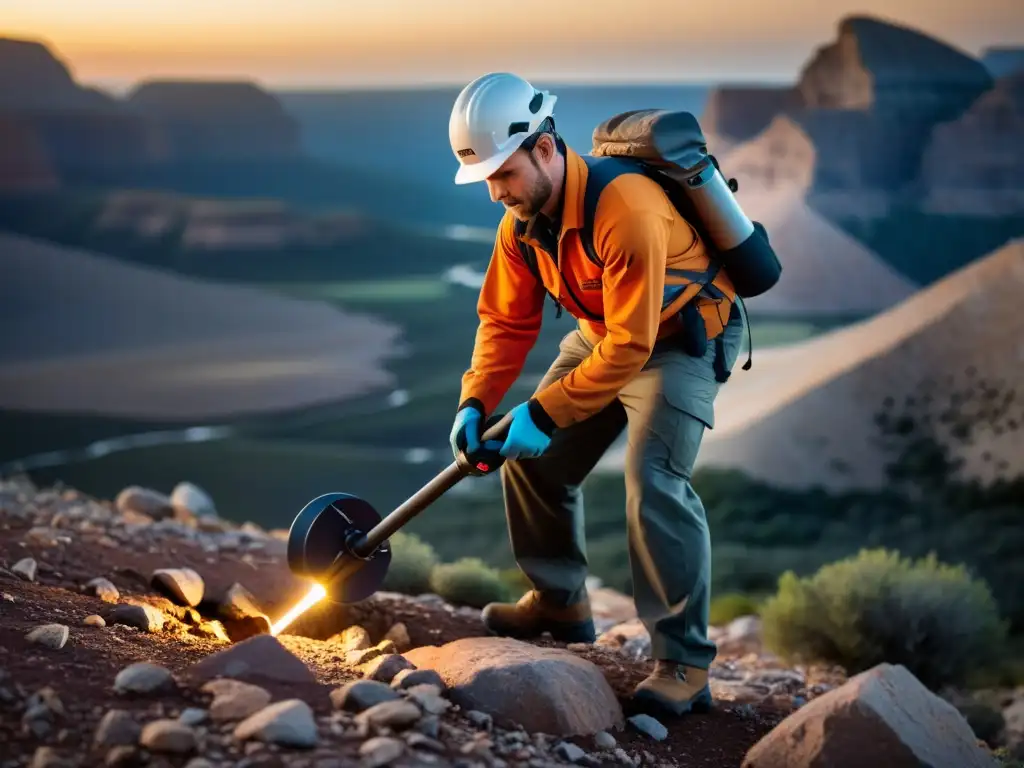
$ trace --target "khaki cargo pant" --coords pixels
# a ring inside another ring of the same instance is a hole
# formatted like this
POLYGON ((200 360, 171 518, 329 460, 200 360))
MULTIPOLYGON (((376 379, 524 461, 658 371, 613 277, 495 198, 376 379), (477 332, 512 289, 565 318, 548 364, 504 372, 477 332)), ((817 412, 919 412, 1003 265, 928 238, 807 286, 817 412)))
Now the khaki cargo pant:
MULTIPOLYGON (((705 357, 694 357, 665 341, 657 345, 647 365, 608 407, 588 419, 556 432, 548 449, 541 457, 506 462, 501 473, 511 545, 517 564, 539 591, 566 605, 584 597, 587 568, 581 483, 624 429, 629 429, 625 468, 627 541, 636 610, 651 636, 653 657, 707 669, 718 650, 708 637, 711 564, 710 535, 703 505, 689 481, 705 428, 714 426, 713 404, 720 387, 712 369, 716 345, 709 343, 705 357)), ((576 329, 562 339, 558 356, 538 386, 538 390, 567 373, 590 354, 592 347, 576 329)), ((743 320, 736 310, 724 335, 727 370, 732 370, 742 343, 743 320)))

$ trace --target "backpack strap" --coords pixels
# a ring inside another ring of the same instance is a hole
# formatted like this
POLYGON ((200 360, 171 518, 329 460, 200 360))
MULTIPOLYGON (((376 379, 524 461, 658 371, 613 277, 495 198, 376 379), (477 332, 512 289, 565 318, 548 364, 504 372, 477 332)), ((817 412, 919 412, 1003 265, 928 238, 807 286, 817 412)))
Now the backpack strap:
POLYGON ((584 193, 583 206, 583 222, 579 234, 585 253, 594 264, 603 268, 604 263, 597 253, 593 243, 593 230, 599 198, 605 187, 615 178, 626 173, 641 173, 646 175, 640 163, 618 156, 603 156, 581 155, 588 168, 588 176, 584 193))

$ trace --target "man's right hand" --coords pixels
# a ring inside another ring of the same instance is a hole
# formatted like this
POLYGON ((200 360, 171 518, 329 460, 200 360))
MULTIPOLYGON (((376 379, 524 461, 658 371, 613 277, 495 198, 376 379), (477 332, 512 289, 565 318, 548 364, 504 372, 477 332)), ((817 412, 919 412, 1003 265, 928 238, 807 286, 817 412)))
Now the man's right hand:
POLYGON ((479 449, 483 414, 480 408, 472 404, 467 404, 458 410, 450 435, 450 443, 455 459, 464 451, 468 456, 475 452, 479 449))

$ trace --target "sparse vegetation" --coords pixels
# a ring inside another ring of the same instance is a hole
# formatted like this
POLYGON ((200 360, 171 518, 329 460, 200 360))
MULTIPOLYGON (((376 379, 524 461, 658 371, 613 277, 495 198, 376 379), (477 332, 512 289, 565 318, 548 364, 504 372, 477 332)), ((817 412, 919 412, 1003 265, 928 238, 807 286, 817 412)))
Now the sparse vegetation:
POLYGON ((464 557, 454 562, 437 565, 432 572, 431 585, 433 591, 452 604, 481 608, 490 602, 510 599, 510 591, 499 572, 479 558, 473 557, 464 557))
POLYGON ((766 646, 786 659, 840 664, 851 676, 882 662, 902 664, 933 690, 945 685, 965 684, 973 670, 1000 664, 1006 649, 1006 629, 988 585, 961 566, 948 565, 931 556, 914 561, 890 550, 874 548, 824 567, 810 577, 801 578, 791 571, 781 575, 778 593, 767 601, 761 611, 766 646))
POLYGON ((737 593, 728 593, 712 598, 710 606, 709 617, 710 624, 714 626, 723 626, 737 618, 749 615, 758 615, 760 608, 759 602, 751 596, 737 593))
POLYGON ((392 559, 383 586, 386 590, 412 595, 425 593, 431 591, 431 575, 439 560, 433 547, 414 534, 400 531, 391 536, 392 559))

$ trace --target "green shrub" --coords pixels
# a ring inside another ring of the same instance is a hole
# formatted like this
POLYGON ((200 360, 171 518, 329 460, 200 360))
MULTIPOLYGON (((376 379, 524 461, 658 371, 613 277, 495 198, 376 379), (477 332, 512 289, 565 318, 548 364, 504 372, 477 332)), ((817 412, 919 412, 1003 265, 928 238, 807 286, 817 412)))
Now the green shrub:
POLYGON ((823 567, 810 577, 800 578, 789 570, 780 577, 778 593, 763 604, 761 612, 766 647, 786 659, 839 664, 852 675, 884 662, 904 665, 931 689, 964 683, 975 670, 1002 664, 1007 629, 986 582, 971 577, 963 567, 940 563, 932 554, 915 562, 894 551, 874 548, 823 567))
POLYGON ((451 563, 440 564, 434 567, 431 577, 431 590, 450 603, 481 608, 489 602, 510 599, 510 589, 503 581, 499 572, 477 557, 465 557, 451 563))
POLYGON ((759 602, 750 596, 738 593, 723 594, 712 599, 710 605, 710 625, 715 626, 724 626, 738 617, 750 615, 757 615, 760 609, 759 602))
POLYGON ((431 575, 439 560, 432 546, 414 534, 398 531, 389 538, 392 551, 392 559, 382 587, 383 590, 412 595, 425 593, 431 590, 431 575))
POLYGON ((523 572, 518 568, 507 568, 499 570, 499 576, 501 580, 506 586, 510 598, 517 599, 533 588, 532 584, 523 572))

